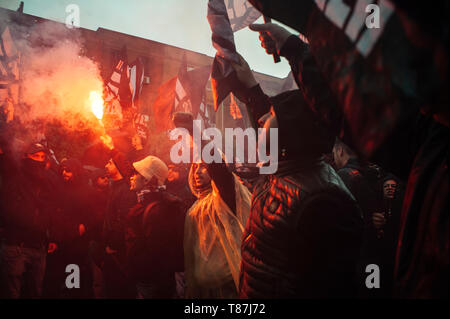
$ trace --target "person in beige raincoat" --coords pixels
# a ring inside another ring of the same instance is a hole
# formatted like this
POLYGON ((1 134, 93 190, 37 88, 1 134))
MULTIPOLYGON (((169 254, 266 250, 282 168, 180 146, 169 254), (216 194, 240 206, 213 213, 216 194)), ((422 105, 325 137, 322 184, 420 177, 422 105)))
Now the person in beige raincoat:
POLYGON ((193 163, 189 175, 189 182, 192 192, 198 199, 189 210, 185 221, 184 244, 186 291, 186 298, 238 298, 239 274, 241 257, 240 252, 243 232, 250 212, 251 195, 249 191, 240 181, 237 176, 230 172, 224 164, 211 163, 213 164, 193 163))

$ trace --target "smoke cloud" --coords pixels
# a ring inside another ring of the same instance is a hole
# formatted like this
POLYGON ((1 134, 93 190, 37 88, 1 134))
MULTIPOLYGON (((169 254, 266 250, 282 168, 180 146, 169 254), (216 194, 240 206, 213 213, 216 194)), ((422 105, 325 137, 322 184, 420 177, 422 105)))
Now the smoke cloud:
POLYGON ((59 144, 60 156, 79 155, 83 153, 83 149, 104 133, 103 128, 92 112, 89 98, 92 90, 102 94, 104 88, 99 67, 96 62, 84 55, 84 46, 80 30, 70 29, 63 24, 50 21, 38 23, 28 26, 8 20, 8 17, 0 16, 0 21, 6 22, 14 38, 14 44, 20 53, 20 86, 19 103, 14 110, 16 138, 22 139, 22 144, 38 141, 45 138, 48 142, 53 137, 53 144, 59 144), (57 136, 48 136, 49 128, 53 135, 57 135, 63 131, 57 127, 63 128, 66 140, 68 134, 85 136, 84 146, 77 145, 65 146, 56 140, 57 136), (72 146, 76 151, 69 151, 72 146))
POLYGON ((69 30, 64 25, 46 22, 35 26, 30 30, 29 41, 23 41, 19 50, 23 53, 21 74, 22 84, 22 90, 21 101, 30 107, 29 112, 20 115, 29 119, 44 118, 50 119, 54 118, 63 119, 69 122, 68 114, 72 113, 81 115, 81 117, 91 117, 89 97, 91 91, 103 92, 103 84, 98 67, 94 61, 82 55, 82 42, 76 31, 69 30))

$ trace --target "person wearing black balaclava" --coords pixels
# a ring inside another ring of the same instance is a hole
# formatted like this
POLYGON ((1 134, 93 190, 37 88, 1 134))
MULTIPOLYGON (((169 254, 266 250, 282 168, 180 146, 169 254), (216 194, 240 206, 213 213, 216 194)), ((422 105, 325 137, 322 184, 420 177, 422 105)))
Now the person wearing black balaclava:
POLYGON ((81 162, 73 158, 61 161, 60 178, 62 181, 61 195, 59 199, 59 209, 55 219, 55 233, 57 249, 48 256, 48 264, 45 282, 45 289, 44 293, 45 297, 58 298, 72 298, 89 297, 93 294, 88 287, 90 287, 91 273, 87 258, 88 244, 89 242, 87 232, 90 232, 90 223, 92 212, 92 190, 89 186, 81 162), (66 266, 70 264, 75 264, 79 266, 80 270, 80 289, 68 289, 64 284, 66 277, 66 266))
POLYGON ((42 286, 46 264, 47 247, 49 243, 49 236, 52 232, 52 214, 55 210, 58 185, 54 185, 45 168, 46 148, 38 143, 33 143, 27 147, 24 158, 18 163, 9 167, 9 172, 4 177, 0 202, 2 203, 1 216, 4 232, 2 236, 4 240, 1 247, 0 256, 1 295, 5 298, 18 298, 22 297, 39 298, 42 294, 42 286))
POLYGON ((99 299, 104 298, 104 294, 103 273, 101 268, 103 260, 102 247, 101 247, 103 223, 104 223, 105 215, 107 204, 109 188, 109 181, 106 170, 103 168, 101 169, 96 169, 91 173, 90 178, 93 187, 91 200, 92 208, 92 214, 90 220, 90 224, 88 227, 88 237, 90 241, 89 246, 89 254, 92 272, 92 285, 94 298, 99 299))
POLYGON ((378 193, 381 204, 378 209, 372 212, 371 221, 372 226, 369 234, 367 255, 372 258, 369 262, 376 264, 380 267, 380 288, 373 293, 374 297, 389 298, 393 296, 393 287, 394 271, 395 255, 400 228, 400 221, 404 192, 403 187, 398 178, 391 174, 388 174, 381 179, 378 193))
POLYGON ((104 251, 105 255, 103 272, 105 287, 105 293, 107 298, 135 298, 135 288, 127 276, 125 269, 125 220, 128 213, 129 209, 135 205, 137 201, 135 193, 131 191, 129 183, 133 168, 124 154, 116 150, 113 150, 110 159, 105 167, 107 174, 111 180, 110 193, 109 191, 103 231, 104 251))
POLYGON ((316 298, 349 297, 355 296, 356 292, 355 274, 360 251, 363 223, 361 213, 353 197, 334 170, 323 161, 323 154, 331 152, 336 136, 327 130, 307 106, 302 95, 298 90, 285 92, 269 99, 256 82, 247 63, 241 58, 240 64, 233 64, 241 86, 238 98, 243 99, 249 107, 254 118, 263 128, 278 128, 278 170, 272 175, 261 175, 253 192, 251 214, 244 233, 241 249, 240 298, 316 298))

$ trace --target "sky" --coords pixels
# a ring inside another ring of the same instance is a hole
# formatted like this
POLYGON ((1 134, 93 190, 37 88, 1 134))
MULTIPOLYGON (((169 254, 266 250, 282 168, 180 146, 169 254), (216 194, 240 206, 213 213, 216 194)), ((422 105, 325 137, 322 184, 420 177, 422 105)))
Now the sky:
MULTIPOLYGON (((24 0, 24 13, 33 15, 65 23, 66 17, 66 7, 70 4, 77 4, 80 9, 80 27, 95 30, 100 27, 132 35, 213 56, 215 52, 211 42, 211 31, 206 17, 208 0, 24 0)), ((282 78, 288 75, 290 68, 285 58, 280 63, 274 64, 272 56, 266 54, 265 50, 260 45, 257 33, 245 28, 235 33, 235 41, 238 52, 245 58, 253 70, 259 72, 282 78)), ((0 0, 0 7, 16 10, 19 6, 20 0, 0 0)), ((256 23, 263 23, 261 17, 256 23)))

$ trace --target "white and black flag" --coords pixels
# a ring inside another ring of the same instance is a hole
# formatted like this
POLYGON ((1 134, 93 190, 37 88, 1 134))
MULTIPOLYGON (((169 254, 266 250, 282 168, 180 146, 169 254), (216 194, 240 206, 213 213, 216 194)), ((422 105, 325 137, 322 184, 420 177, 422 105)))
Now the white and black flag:
POLYGON ((209 109, 207 103, 206 105, 204 100, 200 104, 196 119, 201 121, 202 123, 202 128, 207 128, 211 127, 215 125, 214 116, 214 112, 211 113, 211 110, 209 109))
POLYGON ((140 105, 140 97, 144 80, 144 65, 141 58, 137 58, 129 67, 128 65, 130 80, 130 84, 132 96, 133 121, 133 125, 136 133, 139 137, 145 141, 147 141, 149 132, 149 124, 150 118, 148 114, 141 113, 142 111, 140 105))
POLYGON ((211 81, 214 103, 214 109, 217 111, 219 105, 227 96, 231 92, 235 89, 239 89, 236 75, 231 64, 231 61, 238 63, 240 59, 235 47, 234 36, 234 32, 246 27, 259 18, 261 14, 246 0, 209 0, 207 16, 212 32, 212 42, 213 46, 217 51, 213 64, 211 72, 211 81))
POLYGON ((229 19, 233 33, 244 28, 256 21, 262 14, 257 10, 246 0, 225 0, 226 5, 229 19))
POLYGON ((133 122, 136 133, 139 137, 145 141, 149 138, 149 129, 150 117, 148 114, 136 113, 134 116, 134 120, 133 122))
POLYGON ((129 75, 132 97, 132 107, 138 110, 139 108, 139 102, 143 84, 144 78, 144 65, 141 58, 138 58, 128 67, 129 71, 129 75))
POLYGON ((119 90, 123 72, 128 72, 124 70, 127 67, 126 62, 121 58, 116 65, 108 82, 106 85, 107 94, 105 98, 105 114, 117 115, 122 117, 122 107, 119 101, 119 90))
POLYGON ((185 112, 190 113, 197 119, 202 121, 202 128, 209 127, 211 122, 210 114, 207 106, 204 102, 205 89, 209 76, 209 67, 202 67, 187 71, 187 64, 186 55, 183 55, 182 62, 178 74, 175 86, 175 98, 173 112, 185 112))
POLYGON ((9 103, 18 104, 19 86, 19 73, 20 53, 16 47, 9 28, 7 27, 1 32, 0 39, 0 104, 3 104, 7 100, 9 103))
POLYGON ((191 113, 193 112, 192 107, 190 96, 187 90, 188 81, 187 74, 187 66, 186 57, 187 56, 183 55, 182 62, 179 70, 177 79, 175 87, 175 94, 174 109, 173 107, 174 112, 184 112, 191 113))
POLYGON ((239 56, 236 50, 233 33, 224 0, 209 0, 207 17, 212 31, 212 43, 217 52, 212 66, 211 75, 211 81, 214 103, 214 107, 216 112, 220 104, 233 89, 237 82, 236 75, 230 61, 233 61, 239 64, 239 56))
POLYGON ((114 114, 122 116, 124 111, 122 110, 132 108, 136 112, 138 109, 140 96, 142 89, 144 77, 144 65, 140 57, 129 66, 127 62, 126 50, 125 46, 121 53, 118 61, 107 84, 106 83, 107 94, 105 100, 106 105, 105 112, 107 114, 114 114))

